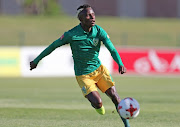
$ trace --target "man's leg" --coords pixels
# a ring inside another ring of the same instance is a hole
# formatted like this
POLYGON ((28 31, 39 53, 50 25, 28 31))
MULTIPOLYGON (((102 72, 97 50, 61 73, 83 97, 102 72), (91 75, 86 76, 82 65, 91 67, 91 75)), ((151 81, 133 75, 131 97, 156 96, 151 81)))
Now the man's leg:
POLYGON ((96 110, 99 114, 104 115, 105 114, 105 110, 102 104, 102 101, 98 92, 96 91, 94 91, 85 96, 90 102, 91 104, 96 110))
MULTIPOLYGON (((110 97, 112 101, 115 105, 117 111, 118 113, 118 105, 121 100, 117 92, 116 91, 115 86, 113 86, 107 90, 106 89, 106 93, 105 91, 106 95, 110 97)), ((126 127, 130 127, 129 120, 125 119, 120 116, 125 126, 126 127)))

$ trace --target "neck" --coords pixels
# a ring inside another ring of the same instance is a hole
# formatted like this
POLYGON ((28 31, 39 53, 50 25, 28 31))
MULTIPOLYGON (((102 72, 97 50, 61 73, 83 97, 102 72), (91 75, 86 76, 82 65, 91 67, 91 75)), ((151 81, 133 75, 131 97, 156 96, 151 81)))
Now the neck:
POLYGON ((85 25, 81 23, 81 25, 84 31, 89 32, 91 31, 92 27, 90 26, 85 25))

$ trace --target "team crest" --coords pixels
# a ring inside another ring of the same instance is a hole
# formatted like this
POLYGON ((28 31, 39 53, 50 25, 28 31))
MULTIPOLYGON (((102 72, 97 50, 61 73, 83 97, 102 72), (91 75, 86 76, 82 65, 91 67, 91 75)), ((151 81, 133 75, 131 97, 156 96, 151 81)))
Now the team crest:
POLYGON ((94 38, 93 41, 93 45, 96 46, 98 45, 99 41, 99 39, 98 38, 94 38))
POLYGON ((82 90, 85 95, 87 92, 85 87, 83 85, 82 90))

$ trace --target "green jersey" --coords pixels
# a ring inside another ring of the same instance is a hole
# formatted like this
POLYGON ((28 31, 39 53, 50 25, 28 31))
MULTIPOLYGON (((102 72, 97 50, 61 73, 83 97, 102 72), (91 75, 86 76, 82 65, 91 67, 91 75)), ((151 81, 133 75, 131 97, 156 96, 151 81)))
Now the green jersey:
POLYGON ((101 43, 102 41, 103 43, 110 52, 112 57, 116 61, 119 66, 123 66, 123 64, 119 55, 117 51, 110 40, 108 35, 100 26, 96 25, 92 27, 91 32, 85 32, 81 26, 80 24, 75 27, 67 32, 64 33, 60 38, 55 41, 44 50, 34 61, 35 64, 38 64, 39 61, 46 56, 56 49, 56 48, 69 43, 72 51, 72 55, 74 62, 74 67, 75 75, 78 75, 76 76, 87 74, 92 72, 98 68, 101 64, 99 57, 98 59, 101 43))

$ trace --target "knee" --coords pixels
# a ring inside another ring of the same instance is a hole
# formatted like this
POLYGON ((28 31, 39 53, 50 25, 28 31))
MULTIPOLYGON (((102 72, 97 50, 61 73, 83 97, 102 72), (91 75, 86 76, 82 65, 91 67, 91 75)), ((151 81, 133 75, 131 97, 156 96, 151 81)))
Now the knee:
POLYGON ((109 97, 113 99, 114 98, 116 98, 117 94, 117 93, 115 89, 111 87, 112 88, 110 88, 105 92, 109 97))
POLYGON ((93 91, 95 92, 92 92, 85 97, 90 101, 90 102, 93 107, 97 109, 102 107, 102 101, 100 96, 98 92, 97 91, 93 91))
POLYGON ((102 100, 100 98, 97 100, 95 100, 91 102, 92 106, 97 109, 102 107, 102 100))

